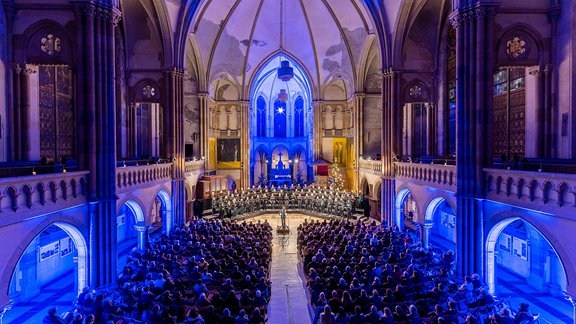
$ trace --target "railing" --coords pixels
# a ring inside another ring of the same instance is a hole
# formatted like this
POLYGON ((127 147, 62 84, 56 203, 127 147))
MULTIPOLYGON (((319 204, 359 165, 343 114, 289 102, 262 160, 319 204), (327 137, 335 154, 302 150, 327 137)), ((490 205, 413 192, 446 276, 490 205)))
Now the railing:
POLYGON ((0 215, 5 214, 14 214, 20 217, 25 217, 30 214, 38 215, 79 205, 87 202, 87 176, 90 171, 79 171, 75 172, 67 172, 24 176, 5 178, 0 179, 0 215))
POLYGON ((192 161, 186 161, 185 164, 185 171, 186 173, 190 173, 196 171, 204 169, 204 160, 194 160, 192 161))
POLYGON ((159 163, 157 164, 141 165, 121 167, 116 168, 116 177, 117 193, 123 193, 137 189, 160 181, 170 180, 172 176, 172 163, 159 163))
POLYGON ((566 209, 576 207, 576 175, 572 174, 563 174, 533 171, 525 171, 501 169, 487 169, 483 169, 486 192, 486 198, 491 200, 509 204, 513 204, 532 209, 552 211, 559 208, 566 209))
POLYGON ((395 176, 398 180, 403 178, 411 182, 454 192, 456 191, 456 167, 452 165, 416 163, 404 162, 394 162, 395 176))
POLYGON ((382 172, 382 162, 379 160, 364 159, 360 159, 359 162, 359 166, 360 172, 374 174, 381 174, 382 172))

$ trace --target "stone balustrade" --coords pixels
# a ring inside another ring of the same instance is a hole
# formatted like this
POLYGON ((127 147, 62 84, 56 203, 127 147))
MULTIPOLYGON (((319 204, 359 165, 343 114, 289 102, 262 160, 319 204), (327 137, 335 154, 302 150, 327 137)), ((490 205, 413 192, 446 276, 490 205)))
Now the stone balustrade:
POLYGON ((452 192, 456 192, 456 167, 452 165, 438 164, 415 163, 407 162, 395 162, 394 165, 396 179, 400 179, 417 184, 436 188, 452 192))
POLYGON ((185 164, 185 172, 187 173, 191 173, 200 170, 204 169, 204 160, 194 160, 192 161, 186 161, 185 164))
POLYGON ((379 175, 382 173, 382 161, 378 160, 364 159, 360 159, 359 162, 359 171, 362 173, 376 174, 379 175))
POLYGON ((60 210, 87 203, 87 176, 90 171, 77 171, 75 172, 66 172, 13 177, 7 178, 0 178, 0 215, 1 223, 8 221, 13 222, 31 215, 38 215, 47 214, 53 211, 60 210), (6 218, 7 215, 13 215, 17 218, 6 218))
POLYGON ((576 212, 576 175, 572 174, 565 174, 541 172, 500 169, 487 169, 484 169, 484 176, 486 192, 486 198, 493 201, 520 206, 526 208, 542 211, 546 211, 561 214, 570 211, 573 216, 576 212))
POLYGON ((158 182, 171 180, 172 176, 172 163, 160 163, 154 164, 116 167, 116 192, 119 194, 135 190, 141 188, 149 186, 158 182))

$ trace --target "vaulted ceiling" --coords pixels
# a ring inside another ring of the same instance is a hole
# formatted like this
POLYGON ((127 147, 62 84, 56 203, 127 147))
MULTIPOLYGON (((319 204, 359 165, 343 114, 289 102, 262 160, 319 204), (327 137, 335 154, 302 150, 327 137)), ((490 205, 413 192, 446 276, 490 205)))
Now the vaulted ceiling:
POLYGON ((358 84, 358 80, 365 78, 371 62, 379 68, 378 44, 374 32, 374 26, 364 4, 356 0, 206 0, 198 9, 189 32, 189 68, 207 77, 206 82, 211 83, 215 80, 226 78, 245 93, 258 69, 277 53, 281 53, 294 59, 304 70, 317 90, 329 84, 339 83, 346 93, 351 93, 358 84))

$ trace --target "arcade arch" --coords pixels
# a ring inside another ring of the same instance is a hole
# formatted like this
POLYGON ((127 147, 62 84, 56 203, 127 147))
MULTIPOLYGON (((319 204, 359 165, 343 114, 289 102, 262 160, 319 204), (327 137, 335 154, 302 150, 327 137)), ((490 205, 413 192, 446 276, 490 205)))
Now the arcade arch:
POLYGON ((85 287, 89 285, 88 253, 87 243, 82 233, 76 226, 66 222, 55 222, 45 228, 31 240, 20 257, 12 275, 9 291, 10 298, 17 303, 21 300, 31 300, 42 291, 43 286, 57 279, 64 277, 73 277, 74 289, 77 295, 85 287))
POLYGON ((547 238, 535 227, 521 217, 516 216, 504 219, 495 224, 489 231, 486 240, 486 282, 491 294, 497 294, 506 283, 499 284, 497 274, 499 270, 504 269, 526 280, 526 284, 539 291, 561 296, 566 289, 567 284, 566 271, 557 251, 547 238))
POLYGON ((142 251, 145 247, 146 241, 145 239, 148 234, 148 229, 145 223, 144 213, 140 205, 135 200, 129 199, 122 204, 117 213, 117 235, 116 240, 117 244, 118 266, 118 273, 122 270, 126 258, 131 250, 136 247, 142 251))

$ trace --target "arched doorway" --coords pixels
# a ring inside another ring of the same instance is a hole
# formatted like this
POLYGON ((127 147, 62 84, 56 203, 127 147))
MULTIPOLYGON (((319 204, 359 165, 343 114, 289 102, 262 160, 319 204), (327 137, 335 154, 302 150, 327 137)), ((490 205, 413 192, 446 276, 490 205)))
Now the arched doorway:
POLYGON ((404 188, 399 191, 396 200, 396 214, 395 221, 397 226, 402 230, 406 228, 412 230, 418 239, 420 239, 420 226, 418 222, 419 218, 419 212, 415 201, 409 189, 404 188))
POLYGON ((547 293, 556 296, 561 296, 566 288, 567 282, 564 266, 555 249, 546 237, 536 228, 526 221, 519 217, 510 217, 499 222, 489 231, 486 241, 487 260, 486 279, 490 293, 498 294, 505 289, 507 284, 505 280, 498 280, 504 271, 513 275, 521 280, 527 285, 543 293, 547 293))
POLYGON ((132 249, 136 248, 143 250, 146 244, 145 240, 148 234, 148 228, 145 224, 144 218, 144 214, 140 205, 135 200, 128 200, 122 204, 117 214, 117 250, 118 260, 117 264, 119 273, 121 272, 126 262, 126 258, 132 249))
MULTIPOLYGON (((88 261, 88 249, 85 238, 77 227, 68 223, 57 222, 48 226, 29 243, 26 249, 22 254, 14 270, 11 280, 9 291, 10 298, 16 305, 20 301, 33 301, 43 290, 47 285, 58 286, 65 293, 70 293, 71 303, 81 290, 89 284, 88 261)), ((17 316, 21 314, 9 314, 17 316)))
POLYGON ((169 233, 173 226, 173 222, 171 210, 171 202, 170 197, 166 190, 160 190, 156 196, 152 207, 152 211, 150 216, 151 228, 150 234, 155 233, 159 228, 162 232, 169 233))
POLYGON ((425 214, 424 231, 424 246, 431 246, 440 249, 441 251, 456 250, 456 213, 444 197, 433 198, 426 208, 425 214))
POLYGON ((531 312, 541 314, 540 321, 548 322, 547 319, 554 318, 555 322, 570 323, 574 321, 574 308, 570 298, 564 294, 567 284, 565 265, 555 247, 551 242, 558 242, 558 238, 547 238, 539 229, 523 218, 516 213, 498 222, 489 230, 486 241, 486 282, 491 293, 501 296, 509 296, 510 305, 518 305, 522 302, 529 303, 531 312))

